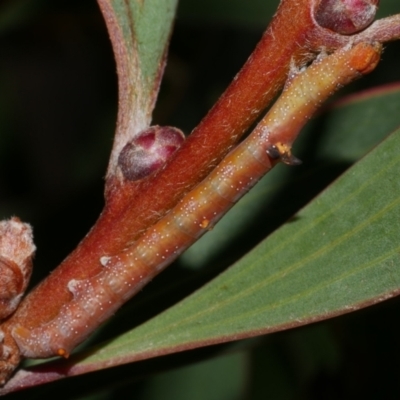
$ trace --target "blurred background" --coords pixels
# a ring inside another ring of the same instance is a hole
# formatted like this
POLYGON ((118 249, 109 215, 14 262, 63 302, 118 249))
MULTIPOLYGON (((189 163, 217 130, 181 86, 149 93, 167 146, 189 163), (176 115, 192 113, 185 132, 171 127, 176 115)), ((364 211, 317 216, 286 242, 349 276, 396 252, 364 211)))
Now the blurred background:
MULTIPOLYGON (((94 223, 102 208, 104 178, 115 125, 117 109, 117 79, 112 51, 105 25, 95 1, 66 0, 2 0, 0 4, 0 219, 15 215, 33 225, 37 248, 33 284, 48 274, 76 245, 94 223)), ((131 399, 216 399, 400 399, 399 326, 394 319, 400 301, 394 299, 380 305, 352 314, 310 326, 226 345, 197 350, 107 370, 9 396, 13 398, 32 398, 55 395, 60 399, 101 399, 126 398, 127 389, 131 399)), ((210 108, 251 53, 277 6, 278 0, 180 0, 168 61, 153 123, 178 126, 188 134, 210 108)), ((131 328, 178 301, 223 270, 291 216, 340 173, 350 166, 352 162, 330 160, 312 182, 296 181, 290 174, 278 172, 274 179, 279 182, 278 190, 262 203, 263 207, 254 211, 227 244, 223 243, 205 259, 195 248, 153 282, 92 340, 100 341, 131 328), (259 225, 260 218, 268 218, 268 224, 259 225)), ((385 50, 381 66, 370 76, 345 89, 350 92, 384 84, 400 81, 398 58, 400 43, 393 43, 385 50)), ((382 0, 380 16, 400 11, 397 0, 382 0)), ((307 177, 307 168, 313 168, 312 159, 300 173, 307 177)))

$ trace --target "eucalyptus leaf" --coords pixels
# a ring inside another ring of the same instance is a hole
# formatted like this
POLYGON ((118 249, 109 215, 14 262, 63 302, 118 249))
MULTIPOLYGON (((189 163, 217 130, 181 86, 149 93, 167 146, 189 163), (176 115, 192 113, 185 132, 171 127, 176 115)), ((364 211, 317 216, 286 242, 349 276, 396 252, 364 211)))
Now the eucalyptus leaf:
POLYGON ((112 341, 82 362, 82 369, 106 362, 109 366, 112 358, 127 361, 194 347, 252 336, 300 325, 352 311, 364 306, 387 299, 398 293, 400 289, 399 254, 400 220, 400 183, 397 178, 400 170, 400 129, 344 175, 297 215, 295 221, 285 225, 232 267, 196 293, 152 320, 112 341))
POLYGON ((165 50, 169 40, 172 22, 174 18, 177 0, 160 0, 130 1, 114 0, 111 3, 120 28, 122 29, 123 37, 127 48, 137 52, 139 63, 139 68, 138 73, 140 73, 142 82, 145 87, 144 97, 153 98, 152 91, 159 72, 159 68, 165 54, 165 50))

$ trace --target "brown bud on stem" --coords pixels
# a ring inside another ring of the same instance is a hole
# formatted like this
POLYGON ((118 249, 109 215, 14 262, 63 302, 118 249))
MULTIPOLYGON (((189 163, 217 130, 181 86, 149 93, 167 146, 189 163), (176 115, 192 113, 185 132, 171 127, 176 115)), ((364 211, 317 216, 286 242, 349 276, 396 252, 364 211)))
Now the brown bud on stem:
POLYGON ((166 161, 181 145, 185 138, 184 134, 179 129, 172 127, 156 126, 152 126, 140 132, 134 139, 133 139, 125 145, 120 154, 118 160, 118 164, 125 178, 131 181, 138 180, 143 178, 160 168, 166 161))
POLYGON ((321 0, 318 5, 315 12, 315 19, 319 25, 340 34, 350 35, 363 30, 371 24, 375 17, 379 3, 379 0, 321 0))

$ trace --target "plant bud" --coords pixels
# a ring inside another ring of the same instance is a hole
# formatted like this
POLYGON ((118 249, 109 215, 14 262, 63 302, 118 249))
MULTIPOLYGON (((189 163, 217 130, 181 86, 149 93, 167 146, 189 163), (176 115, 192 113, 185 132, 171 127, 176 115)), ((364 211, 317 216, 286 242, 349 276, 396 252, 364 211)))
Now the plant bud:
POLYGON ((5 318, 15 311, 27 287, 31 273, 32 267, 32 258, 35 251, 35 247, 33 243, 31 227, 27 224, 23 223, 16 217, 0 222, 0 320, 5 318))
POLYGON ((118 164, 125 178, 131 181, 142 179, 160 168, 166 161, 181 145, 185 138, 184 134, 179 129, 172 127, 152 126, 142 131, 138 135, 125 145, 120 154, 118 160, 118 164))
POLYGON ((315 19, 319 25, 340 34, 345 34, 349 35, 363 30, 371 24, 375 17, 379 3, 379 0, 321 0, 316 8, 315 19))

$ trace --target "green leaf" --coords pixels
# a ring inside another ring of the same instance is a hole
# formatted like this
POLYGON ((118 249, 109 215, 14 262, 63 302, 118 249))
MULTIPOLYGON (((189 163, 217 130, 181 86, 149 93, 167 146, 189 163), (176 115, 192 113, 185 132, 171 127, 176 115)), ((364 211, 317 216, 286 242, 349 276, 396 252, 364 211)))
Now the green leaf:
POLYGON ((205 345, 257 335, 301 325, 358 309, 367 305, 387 299, 398 293, 400 289, 400 272, 398 268, 400 245, 400 183, 398 179, 400 168, 400 129, 350 170, 311 204, 300 212, 294 221, 283 226, 244 258, 201 290, 152 320, 112 341, 105 347, 82 361, 81 369, 91 369, 90 364, 109 363, 112 358, 129 361, 205 345))
POLYGON ((166 47, 169 40, 172 23, 175 15, 175 11, 177 0, 137 0, 133 1, 113 0, 111 5, 119 26, 122 31, 124 46, 137 54, 130 54, 130 57, 137 57, 139 66, 133 73, 138 74, 143 88, 143 97, 148 98, 153 98, 152 90, 159 77, 159 71, 160 67, 163 63, 166 47))

